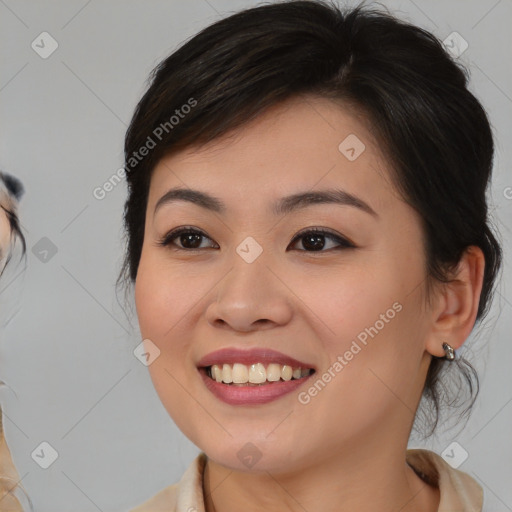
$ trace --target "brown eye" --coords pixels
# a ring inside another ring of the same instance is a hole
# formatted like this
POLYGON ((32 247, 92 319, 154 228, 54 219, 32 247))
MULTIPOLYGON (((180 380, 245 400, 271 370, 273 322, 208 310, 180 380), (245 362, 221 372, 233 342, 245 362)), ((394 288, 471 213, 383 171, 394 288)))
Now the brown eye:
POLYGON ((194 228, 188 227, 182 227, 172 231, 163 237, 164 238, 157 243, 162 246, 175 245, 177 249, 186 250, 194 250, 201 249, 201 243, 202 239, 206 239, 210 240, 204 233, 194 228), (180 245, 174 243, 177 238, 180 245))
POLYGON ((323 229, 309 229, 298 234, 291 243, 302 239, 302 246, 306 252, 327 252, 327 250, 353 248, 356 246, 339 235, 323 229), (335 246, 331 247, 324 251, 326 245, 325 238, 335 242, 335 246))

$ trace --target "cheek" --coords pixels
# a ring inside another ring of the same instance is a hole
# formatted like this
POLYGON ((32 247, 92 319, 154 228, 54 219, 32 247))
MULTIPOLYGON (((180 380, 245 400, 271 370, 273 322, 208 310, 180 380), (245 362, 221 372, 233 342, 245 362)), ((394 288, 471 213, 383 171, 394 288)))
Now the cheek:
POLYGON ((293 289, 297 296, 301 298, 306 306, 303 311, 319 329, 318 337, 323 340, 329 353, 349 348, 351 340, 358 337, 363 342, 368 335, 367 330, 377 323, 377 330, 384 332, 391 323, 396 323, 398 316, 397 310, 401 305, 396 303, 402 300, 399 281, 393 277, 396 272, 383 261, 378 264, 360 264, 347 266, 334 271, 331 269, 327 272, 305 277, 295 277, 293 289))
POLYGON ((10 241, 10 225, 8 220, 2 209, 0 213, 0 247, 2 250, 2 252, 7 252, 10 241))
POLYGON ((411 294, 412 283, 417 283, 421 270, 421 262, 405 264, 395 257, 383 258, 371 265, 353 266, 338 273, 300 280, 294 290, 299 297, 303 297, 307 307, 304 312, 318 328, 316 335, 321 341, 325 357, 322 371, 336 375, 335 379, 325 375, 335 384, 329 386, 333 391, 332 399, 339 402, 358 403, 365 407, 384 407, 387 399, 393 398, 393 393, 409 386, 414 379, 422 352, 421 339, 421 325, 416 321, 420 307, 419 291, 411 294))
POLYGON ((180 331, 182 325, 181 321, 190 307, 191 301, 182 281, 168 278, 169 270, 162 269, 162 263, 150 255, 143 252, 140 262, 135 285, 135 302, 142 339, 148 339, 158 347, 160 354, 148 367, 149 373, 156 391, 162 403, 172 418, 179 418, 179 413, 190 400, 190 396, 183 390, 187 388, 187 380, 190 376, 191 369, 182 362, 189 360, 187 341, 180 331))
POLYGON ((135 301, 139 323, 142 335, 151 339, 162 340, 174 325, 184 318, 194 302, 195 291, 196 287, 193 280, 188 277, 184 277, 180 269, 173 269, 160 258, 156 257, 148 251, 142 253, 135 285, 135 301))
POLYGON ((138 320, 141 332, 143 338, 151 338, 151 334, 154 330, 155 326, 157 325, 158 313, 155 309, 158 305, 157 297, 161 290, 154 287, 154 276, 148 270, 148 266, 143 255, 140 261, 137 273, 134 290, 135 294, 135 302, 138 320))
POLYGON ((188 383, 195 378, 195 370, 192 341, 196 336, 195 330, 204 305, 201 300, 213 286, 210 277, 205 278, 205 272, 192 273, 176 262, 171 263, 165 255, 143 250, 135 284, 135 302, 142 339, 149 339, 160 351, 158 358, 148 367, 156 388, 165 403, 174 401, 174 397, 181 394, 179 383, 188 383))

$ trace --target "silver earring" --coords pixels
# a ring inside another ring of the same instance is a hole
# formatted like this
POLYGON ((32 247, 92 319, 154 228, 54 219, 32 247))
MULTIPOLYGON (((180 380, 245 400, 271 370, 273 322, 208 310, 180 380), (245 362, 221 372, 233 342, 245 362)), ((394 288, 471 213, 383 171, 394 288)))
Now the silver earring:
POLYGON ((455 354, 454 350, 448 343, 444 342, 443 342, 442 346, 445 351, 445 357, 446 359, 451 361, 455 359, 455 354))

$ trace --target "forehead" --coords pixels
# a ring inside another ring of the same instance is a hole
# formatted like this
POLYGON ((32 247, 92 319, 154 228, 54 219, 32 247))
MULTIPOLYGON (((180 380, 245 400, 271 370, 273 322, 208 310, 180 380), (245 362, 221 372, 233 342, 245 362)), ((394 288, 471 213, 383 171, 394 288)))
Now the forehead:
POLYGON ((364 192, 367 197, 373 196, 374 205, 383 201, 383 188, 389 188, 387 163, 363 116, 327 99, 301 96, 280 103, 266 110, 256 118, 230 133, 202 146, 193 146, 161 159, 155 167, 151 181, 149 205, 154 204, 160 195, 173 186, 187 186, 206 189, 229 201, 247 202, 266 204, 274 198, 294 192, 334 186, 341 186, 349 191, 364 192))

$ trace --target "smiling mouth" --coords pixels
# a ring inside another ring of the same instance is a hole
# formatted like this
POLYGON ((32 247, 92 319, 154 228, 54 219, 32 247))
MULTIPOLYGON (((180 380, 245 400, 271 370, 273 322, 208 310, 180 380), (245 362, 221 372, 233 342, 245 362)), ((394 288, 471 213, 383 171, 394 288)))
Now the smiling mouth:
POLYGON ((275 383, 306 378, 316 371, 312 368, 292 367, 292 366, 275 363, 271 363, 266 365, 262 363, 256 363, 249 365, 238 363, 231 364, 225 363, 202 367, 208 377, 217 382, 232 386, 258 386, 271 385, 275 383))

